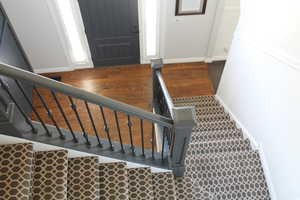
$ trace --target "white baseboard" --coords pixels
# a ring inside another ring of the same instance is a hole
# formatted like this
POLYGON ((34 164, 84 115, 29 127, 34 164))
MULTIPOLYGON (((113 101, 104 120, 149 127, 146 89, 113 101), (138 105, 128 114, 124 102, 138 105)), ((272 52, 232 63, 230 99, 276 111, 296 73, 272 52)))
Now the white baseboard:
POLYGON ((273 183, 272 183, 270 170, 263 150, 263 146, 256 141, 255 139, 245 127, 239 120, 231 110, 225 103, 218 95, 215 95, 216 98, 219 102, 222 105, 232 118, 232 119, 236 121, 238 127, 241 128, 243 133, 244 137, 249 139, 253 148, 254 149, 258 151, 259 153, 262 165, 262 166, 266 180, 270 194, 272 200, 277 200, 276 194, 275 192, 273 183))
POLYGON ((260 144, 258 148, 259 153, 261 162, 263 169, 265 177, 268 187, 270 194, 271 199, 273 200, 277 200, 277 197, 275 191, 274 186, 271 179, 271 174, 270 170, 268 166, 267 160, 263 149, 263 146, 260 144))
POLYGON ((203 57, 193 57, 189 58, 179 58, 167 59, 163 59, 163 62, 166 64, 181 63, 185 63, 198 62, 202 62, 206 59, 203 57))
POLYGON ((93 68, 93 66, 75 66, 73 67, 58 67, 48 68, 38 69, 34 69, 34 72, 38 74, 47 73, 63 72, 73 71, 75 70, 82 69, 86 69, 93 68))
POLYGON ((212 57, 209 57, 205 58, 204 62, 207 63, 211 63, 217 61, 226 61, 227 57, 228 56, 216 56, 212 57))
POLYGON ((163 59, 163 60, 165 64, 182 63, 200 62, 211 63, 215 61, 223 61, 227 59, 227 56, 215 56, 210 58, 200 57, 183 58, 166 59, 163 59))

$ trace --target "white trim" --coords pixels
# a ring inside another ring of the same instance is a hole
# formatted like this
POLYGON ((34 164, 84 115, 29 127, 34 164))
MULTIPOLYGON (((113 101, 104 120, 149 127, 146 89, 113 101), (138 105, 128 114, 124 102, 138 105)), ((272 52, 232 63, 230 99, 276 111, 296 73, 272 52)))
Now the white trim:
POLYGON ((227 56, 223 55, 225 56, 215 56, 211 58, 205 58, 205 61, 203 62, 207 63, 211 63, 217 61, 226 61, 227 60, 227 56))
POLYGON ((167 59, 163 59, 163 62, 167 64, 176 63, 186 63, 197 62, 201 62, 205 61, 205 58, 203 57, 192 57, 190 58, 181 58, 167 59))
POLYGON ((271 172, 269 167, 267 161, 263 148, 262 144, 260 144, 258 148, 259 153, 261 162, 263 169, 265 177, 269 191, 271 199, 273 200, 277 200, 277 197, 271 177, 271 172))
MULTIPOLYGON (((166 46, 165 45, 166 37, 167 17, 169 12, 167 4, 170 1, 164 0, 163 1, 159 1, 160 3, 160 25, 159 36, 160 40, 159 47, 159 56, 160 58, 164 58, 165 56, 165 50, 166 46)), ((175 10, 174 11, 175 13, 175 10)))
POLYGON ((218 36, 219 31, 222 20, 222 18, 225 6, 225 0, 219 0, 217 4, 217 6, 215 10, 215 14, 214 21, 212 26, 210 35, 209 40, 207 47, 206 56, 209 57, 213 57, 213 54, 215 49, 216 43, 218 36))
POLYGON ((139 25, 140 33, 139 31, 140 49, 140 63, 142 64, 146 64, 150 63, 150 60, 155 58, 160 57, 160 34, 161 22, 160 24, 161 16, 161 9, 160 0, 156 0, 157 2, 157 15, 158 13, 157 20, 157 33, 156 31, 157 38, 156 43, 157 41, 156 50, 156 54, 158 55, 152 56, 146 56, 146 38, 145 11, 145 0, 138 0, 138 11, 139 25))
POLYGON ((38 74, 47 73, 61 72, 65 72, 77 70, 82 69, 89 69, 93 68, 93 66, 81 65, 77 65, 79 66, 69 67, 56 67, 46 68, 38 69, 34 69, 34 72, 38 74))
MULTIPOLYGON (((94 66, 92 59, 92 58, 91 54, 87 37, 85 30, 85 28, 83 20, 81 13, 80 7, 78 1, 70 1, 74 3, 72 5, 74 9, 74 15, 76 19, 78 26, 79 31, 81 35, 81 40, 86 53, 87 53, 87 56, 88 60, 86 64, 82 64, 90 66, 89 68, 93 68, 94 66)), ((76 66, 75 68, 77 68, 76 66)), ((81 67, 80 69, 82 69, 81 67)))
POLYGON ((235 38, 246 43, 253 48, 262 52, 262 53, 275 59, 281 63, 283 63, 287 65, 295 70, 300 71, 300 59, 290 55, 284 52, 285 51, 278 50, 275 48, 266 45, 264 46, 259 44, 261 43, 258 42, 253 40, 251 41, 244 36, 242 35, 246 35, 248 34, 241 32, 243 31, 239 31, 235 33, 235 38))
POLYGON ((262 144, 259 144, 246 128, 239 120, 231 110, 225 103, 221 98, 220 96, 216 95, 215 96, 216 98, 219 102, 222 105, 232 118, 232 119, 236 121, 238 127, 242 129, 244 137, 249 139, 254 150, 256 150, 259 152, 260 158, 261 161, 264 174, 270 194, 272 200, 277 200, 277 199, 273 183, 272 182, 270 170, 268 166, 268 165, 265 154, 264 153, 262 144))
POLYGON ((155 130, 155 134, 156 148, 157 152, 162 152, 162 140, 161 135, 163 134, 161 128, 160 129, 159 125, 155 124, 154 126, 155 130))
POLYGON ((145 38, 145 29, 144 20, 144 0, 138 0, 138 12, 139 34, 139 38, 140 56, 140 63, 142 64, 144 63, 145 47, 145 42, 144 44, 145 38))
POLYGON ((60 43, 61 44, 66 57, 69 64, 70 65, 72 65, 72 60, 68 49, 68 45, 67 45, 65 36, 60 19, 59 19, 57 14, 58 12, 58 10, 54 4, 54 1, 52 0, 46 0, 46 4, 51 16, 54 23, 59 37, 60 43))
MULTIPOLYGON (((87 53, 87 62, 82 64, 74 62, 73 61, 70 54, 68 40, 67 40, 63 25, 58 13, 59 13, 59 11, 53 0, 46 0, 47 7, 50 13, 56 27, 57 32, 59 36, 60 42, 64 51, 65 55, 70 66, 73 66, 88 65, 93 67, 93 63, 91 58, 91 54, 87 40, 84 30, 84 26, 83 23, 79 6, 77 1, 71 1, 72 3, 73 13, 77 23, 78 27, 79 34, 81 35, 81 40, 86 53, 87 53)), ((54 69, 59 70, 56 72, 60 71, 67 69, 65 68, 67 67, 63 67, 64 69, 53 68, 53 70, 52 69, 49 71, 55 72, 54 69)), ((66 70, 69 71, 73 71, 71 70, 66 70)))

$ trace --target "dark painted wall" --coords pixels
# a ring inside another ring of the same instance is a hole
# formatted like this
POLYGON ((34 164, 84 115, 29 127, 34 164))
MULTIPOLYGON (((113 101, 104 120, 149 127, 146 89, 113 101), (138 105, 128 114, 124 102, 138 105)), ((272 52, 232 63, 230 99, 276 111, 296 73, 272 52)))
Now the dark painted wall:
MULTIPOLYGON (((25 70, 32 71, 30 64, 24 52, 8 19, 0 3, 0 62, 9 64, 20 68, 25 70)), ((10 91, 27 114, 28 114, 32 111, 27 103, 24 100, 14 81, 14 80, 0 75, 0 77, 9 87, 10 91)), ((0 109, 5 110, 8 104, 8 103, 12 102, 5 92, 1 87, 0 92, 0 109)), ((21 82, 27 94, 31 99, 32 93, 32 85, 24 82, 21 82)), ((22 123, 23 119, 17 111, 16 123, 22 123)))
POLYGON ((221 79, 225 64, 225 61, 219 61, 211 63, 210 63, 208 67, 209 67, 208 72, 209 70, 209 75, 213 85, 215 93, 217 93, 218 87, 221 79))

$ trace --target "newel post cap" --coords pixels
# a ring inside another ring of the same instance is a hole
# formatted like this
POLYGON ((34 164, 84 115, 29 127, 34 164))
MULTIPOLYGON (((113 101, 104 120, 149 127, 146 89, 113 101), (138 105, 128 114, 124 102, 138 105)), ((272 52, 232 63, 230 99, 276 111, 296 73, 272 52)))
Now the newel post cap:
POLYGON ((182 127, 183 128, 193 127, 197 124, 196 121, 196 114, 195 107, 193 106, 188 106, 184 107, 174 107, 173 110, 173 114, 174 126, 178 128, 182 127))
POLYGON ((161 69, 163 66, 163 59, 161 58, 159 59, 151 59, 151 68, 154 69, 161 69))

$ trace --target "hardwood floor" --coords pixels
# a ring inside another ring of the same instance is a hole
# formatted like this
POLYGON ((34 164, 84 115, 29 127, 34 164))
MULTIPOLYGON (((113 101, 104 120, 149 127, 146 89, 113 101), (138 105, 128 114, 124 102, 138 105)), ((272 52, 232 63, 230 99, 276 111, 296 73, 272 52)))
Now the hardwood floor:
MULTIPOLYGON (((146 110, 151 112, 152 108, 151 104, 152 100, 152 87, 151 70, 150 65, 128 65, 124 66, 106 67, 57 73, 43 74, 48 77, 61 76, 63 82, 79 88, 111 98, 146 110)), ((199 63, 190 63, 186 64, 174 64, 166 65, 163 69, 163 76, 170 93, 172 97, 189 96, 210 95, 214 94, 213 86, 209 78, 207 64, 199 63)), ((49 91, 45 89, 39 89, 51 109, 56 120, 61 127, 67 128, 67 127, 49 91)), ((85 103, 75 98, 75 101, 85 128, 88 134, 94 135, 94 131, 84 104, 85 103)), ((81 131, 80 127, 75 115, 70 107, 70 103, 65 95, 58 94, 58 97, 62 103, 64 110, 67 114, 72 125, 76 131, 81 131)), ((96 105, 89 104, 99 133, 102 137, 106 137, 103 128, 103 121, 100 114, 99 109, 96 105)), ((115 119, 112 110, 105 109, 105 113, 109 124, 111 134, 114 141, 119 141, 115 119)), ((119 112, 123 143, 130 144, 127 122, 127 116, 119 112)), ((140 128, 138 118, 132 118, 133 126, 134 144, 141 147, 140 128)), ((37 95, 34 95, 34 104, 46 123, 53 124, 47 115, 37 95)), ((145 132, 146 148, 151 148, 151 123, 145 122, 145 132)), ((36 118, 33 114, 35 120, 36 118)))

